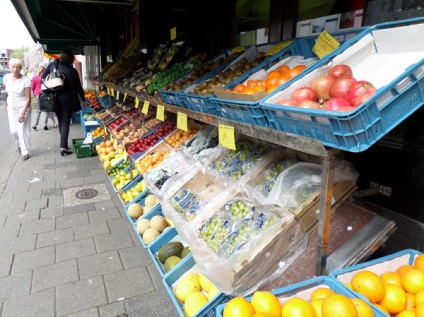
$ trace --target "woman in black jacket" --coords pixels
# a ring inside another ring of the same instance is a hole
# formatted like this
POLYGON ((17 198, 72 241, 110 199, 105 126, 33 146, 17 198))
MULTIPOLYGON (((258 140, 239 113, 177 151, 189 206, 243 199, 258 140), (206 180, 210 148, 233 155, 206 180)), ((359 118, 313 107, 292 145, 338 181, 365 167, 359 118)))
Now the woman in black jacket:
POLYGON ((81 101, 85 101, 84 93, 78 73, 72 65, 75 57, 71 51, 62 51, 59 61, 52 62, 47 67, 41 77, 44 80, 48 75, 54 71, 55 67, 55 63, 57 63, 58 71, 64 75, 64 86, 57 91, 57 98, 58 110, 55 112, 58 119, 58 124, 60 136, 60 152, 62 156, 73 154, 68 145, 69 131, 72 113, 81 110, 81 101))

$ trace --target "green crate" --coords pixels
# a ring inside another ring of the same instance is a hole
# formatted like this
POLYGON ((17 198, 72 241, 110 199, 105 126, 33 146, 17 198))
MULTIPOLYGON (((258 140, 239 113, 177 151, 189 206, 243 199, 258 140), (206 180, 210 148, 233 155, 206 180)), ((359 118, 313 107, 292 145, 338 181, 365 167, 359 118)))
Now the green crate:
POLYGON ((72 145, 75 151, 77 158, 83 158, 90 157, 93 155, 92 144, 83 144, 84 139, 82 138, 78 139, 73 139, 72 141, 72 145))

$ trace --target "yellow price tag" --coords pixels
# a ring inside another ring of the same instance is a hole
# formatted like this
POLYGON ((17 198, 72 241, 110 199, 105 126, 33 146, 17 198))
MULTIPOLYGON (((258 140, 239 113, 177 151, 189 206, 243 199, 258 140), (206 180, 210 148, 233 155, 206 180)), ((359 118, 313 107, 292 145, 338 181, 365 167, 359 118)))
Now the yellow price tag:
POLYGON ((177 31, 175 26, 174 28, 171 28, 170 31, 170 35, 171 41, 176 39, 177 35, 177 31))
POLYGON ((323 31, 322 31, 317 40, 312 50, 317 56, 321 59, 326 55, 332 52, 340 46, 340 43, 325 30, 323 31))
POLYGON ((127 96, 127 92, 124 93, 123 102, 125 102, 127 96))
POLYGON ((106 127, 102 128, 104 129, 104 133, 106 137, 108 133, 108 132, 106 127))
POLYGON ((142 113, 147 115, 147 114, 149 110, 149 101, 145 100, 143 105, 142 112, 142 113))
POLYGON ((135 108, 138 108, 139 104, 139 100, 137 96, 135 102, 135 108))
POLYGON ((293 41, 285 41, 283 42, 277 43, 272 47, 265 53, 265 56, 271 56, 275 54, 281 50, 285 48, 293 43, 293 41))
POLYGON ((235 53, 244 52, 245 50, 245 48, 243 47, 235 47, 237 48, 233 48, 232 52, 235 53))
POLYGON ((159 120, 164 121, 165 119, 164 120, 164 115, 165 107, 161 105, 157 105, 157 109, 156 118, 159 120))
POLYGON ((110 94, 110 89, 111 88, 107 87, 107 94, 111 95, 110 94))
POLYGON ((178 128, 186 132, 188 131, 187 120, 187 114, 179 112, 177 114, 177 128, 178 128))
POLYGON ((123 158, 126 162, 128 158, 128 153, 125 151, 123 154, 123 158))
POLYGON ((236 149, 235 144, 234 128, 235 127, 221 124, 219 124, 218 128, 219 140, 219 144, 224 147, 234 150, 236 149))
POLYGON ((120 93, 118 90, 116 94, 116 99, 119 100, 119 97, 120 93))
POLYGON ((114 91, 113 87, 112 89, 111 87, 111 95, 114 96, 115 96, 114 91))

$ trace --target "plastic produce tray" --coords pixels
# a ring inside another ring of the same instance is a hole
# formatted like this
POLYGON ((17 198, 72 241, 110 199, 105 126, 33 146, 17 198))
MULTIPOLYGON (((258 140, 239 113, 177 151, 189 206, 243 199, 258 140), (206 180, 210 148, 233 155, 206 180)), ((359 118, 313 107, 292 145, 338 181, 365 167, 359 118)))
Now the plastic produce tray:
MULTIPOLYGON (((118 196, 124 208, 129 206, 132 203, 138 201, 143 197, 147 196, 147 194, 151 191, 147 188, 143 191, 136 197, 131 201, 126 203, 125 204, 123 198, 122 200, 122 195, 124 192, 123 188, 121 188, 118 192, 118 196)), ((125 191, 137 185, 141 180, 142 179, 135 179, 125 186, 125 191)))
POLYGON ((112 106, 116 103, 116 98, 108 94, 107 94, 103 96, 97 96, 98 99, 102 106, 108 108, 112 106))
MULTIPOLYGON (((306 300, 308 300, 313 291, 314 290, 319 287, 327 287, 339 294, 344 295, 350 298, 360 298, 367 302, 371 307, 374 313, 374 317, 387 317, 387 315, 383 314, 380 310, 371 304, 366 298, 362 296, 358 296, 350 292, 340 283, 334 280, 329 277, 323 276, 318 277, 314 278, 297 283, 272 291, 273 294, 277 296, 282 304, 291 297, 296 296, 306 300)), ((225 304, 218 306, 216 313, 216 317, 222 317, 225 304)), ((250 302, 251 297, 245 298, 250 302)))
POLYGON ((367 149, 420 107, 424 102, 423 88, 424 80, 424 61, 421 56, 424 49, 421 38, 424 31, 424 24, 413 24, 424 20, 421 18, 394 22, 377 25, 362 32, 359 36, 349 40, 343 47, 326 56, 314 66, 312 70, 284 89, 276 91, 260 103, 266 114, 271 128, 321 140, 324 145, 352 152, 360 152, 367 149), (376 94, 354 110, 347 112, 341 112, 307 109, 275 104, 278 100, 290 97, 291 93, 297 88, 309 85, 313 78, 326 73, 329 67, 338 64, 346 64, 351 65, 354 77, 360 80, 367 80, 374 84, 377 88, 376 94), (395 47, 392 42, 398 42, 395 47))
POLYGON ((82 158, 91 157, 93 153, 92 148, 92 144, 83 144, 84 139, 83 138, 79 138, 77 139, 73 139, 72 141, 72 145, 76 154, 77 158, 82 158))
POLYGON ((136 227, 137 226, 137 222, 141 219, 147 219, 151 220, 153 217, 157 215, 164 216, 164 215, 161 208, 157 208, 155 207, 153 211, 153 209, 148 213, 147 214, 140 217, 134 224, 134 229, 136 233, 136 234, 140 241, 143 247, 147 249, 151 247, 158 239, 159 241, 160 237, 167 234, 167 231, 172 230, 173 228, 169 226, 162 231, 159 236, 155 239, 148 245, 145 244, 143 240, 142 235, 139 234, 136 227))
MULTIPOLYGON (((277 68, 281 64, 286 64, 285 61, 289 64, 291 68, 299 64, 303 64, 309 67, 309 69, 305 69, 304 74, 313 68, 313 63, 310 59, 316 57, 315 53, 312 50, 319 35, 315 35, 304 38, 295 39, 292 44, 282 49, 282 50, 271 56, 255 67, 245 73, 235 80, 224 86, 223 89, 228 89, 233 90, 236 85, 246 82, 250 77, 262 69, 268 72, 277 68), (302 62, 298 62, 294 59, 289 58, 296 56, 300 56, 305 58, 302 62)), ((211 99, 212 104, 215 106, 219 116, 228 119, 266 127, 270 126, 267 118, 267 114, 260 105, 260 102, 268 98, 268 95, 258 100, 254 101, 237 100, 215 97, 214 95, 211 99)), ((343 45, 348 40, 358 35, 368 28, 357 28, 335 32, 330 34, 335 38, 343 45)), ((278 88, 279 91, 297 79, 296 77, 278 88)))
MULTIPOLYGON (((186 317, 184 310, 183 305, 176 297, 173 290, 172 285, 186 273, 196 265, 195 261, 191 254, 184 259, 172 270, 166 274, 163 278, 163 282, 168 293, 178 312, 181 317, 186 317)), ((215 297, 208 301, 193 317, 207 316, 208 317, 215 317, 216 313, 217 307, 229 301, 233 297, 222 293, 218 293, 215 297)))
POLYGON ((165 230, 167 231, 160 235, 160 237, 153 242, 151 244, 147 250, 152 259, 152 260, 161 276, 163 277, 166 273, 164 269, 164 263, 160 262, 156 255, 160 248, 164 245, 172 240, 179 235, 175 228, 171 228, 170 230, 165 230))

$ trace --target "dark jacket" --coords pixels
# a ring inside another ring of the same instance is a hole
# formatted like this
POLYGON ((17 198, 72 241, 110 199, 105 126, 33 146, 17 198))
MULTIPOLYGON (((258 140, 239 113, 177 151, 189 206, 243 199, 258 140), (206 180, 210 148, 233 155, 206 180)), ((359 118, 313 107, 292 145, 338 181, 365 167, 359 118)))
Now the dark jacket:
MULTIPOLYGON (((81 110, 81 103, 78 94, 83 102, 85 100, 84 93, 78 73, 75 68, 59 61, 58 64, 58 70, 65 75, 65 79, 63 87, 57 91, 57 102, 60 109, 72 111, 77 111, 81 110)), ((53 72, 55 67, 54 62, 51 62, 47 67, 40 78, 45 79, 47 75, 53 72)))

